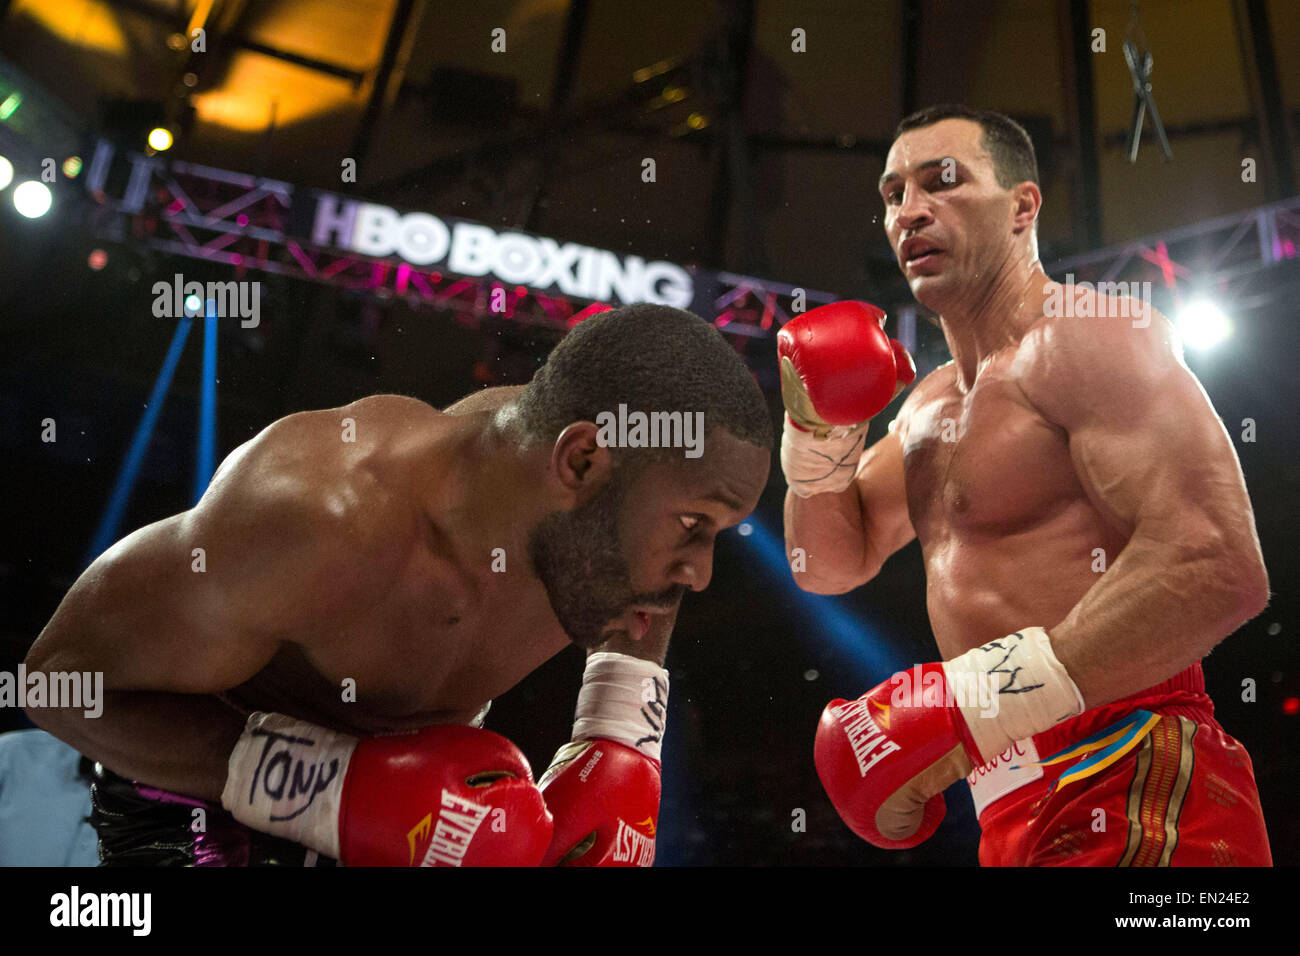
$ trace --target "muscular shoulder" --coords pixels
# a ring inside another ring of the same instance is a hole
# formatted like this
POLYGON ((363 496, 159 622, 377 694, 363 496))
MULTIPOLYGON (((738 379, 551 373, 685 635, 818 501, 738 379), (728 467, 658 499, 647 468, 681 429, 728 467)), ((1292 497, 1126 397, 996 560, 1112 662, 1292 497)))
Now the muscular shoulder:
POLYGON ((227 551, 241 554, 241 577, 283 582, 289 568, 305 592, 353 603, 364 601, 367 593, 391 579, 390 570, 406 554, 401 542, 418 534, 419 509, 394 462, 396 440, 414 417, 438 415, 430 406, 397 396, 375 396, 340 408, 297 413, 276 421, 228 457, 188 521, 195 535, 213 537, 227 551))
POLYGON ((345 418, 367 421, 381 429, 387 427, 399 430, 406 430, 426 424, 440 415, 439 411, 423 401, 412 397, 393 394, 380 394, 365 397, 339 408, 310 414, 332 416, 338 420, 345 418))
POLYGON ((397 462, 412 445, 436 435, 441 413, 421 401, 396 395, 374 395, 337 408, 294 413, 273 423, 230 456, 244 484, 244 489, 286 506, 299 506, 343 519, 369 510, 398 491, 407 477, 397 462))
POLYGON ((921 379, 904 402, 905 408, 910 402, 923 403, 927 400, 949 392, 956 389, 957 373, 955 362, 949 360, 936 368, 921 379))
POLYGON ((465 414, 497 410, 524 392, 526 386, 497 386, 473 392, 445 409, 447 414, 465 414))
POLYGON ((1045 317, 1033 326, 1024 337, 1011 364, 1011 371, 1028 400, 1051 422, 1068 425, 1081 409, 1111 408, 1134 413, 1142 410, 1157 388, 1172 375, 1185 375, 1181 344, 1172 323, 1158 311, 1135 300, 1101 296, 1093 292, 1093 316, 1069 315, 1045 317))

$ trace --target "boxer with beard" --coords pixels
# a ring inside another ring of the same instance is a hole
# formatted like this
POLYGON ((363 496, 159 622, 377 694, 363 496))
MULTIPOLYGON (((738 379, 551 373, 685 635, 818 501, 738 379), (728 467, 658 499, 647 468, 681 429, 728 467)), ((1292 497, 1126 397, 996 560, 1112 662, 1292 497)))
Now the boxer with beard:
POLYGON ((100 764, 92 793, 103 864, 298 865, 649 864, 653 857, 668 676, 662 665, 679 601, 710 582, 714 537, 753 510, 766 479, 773 436, 766 406, 753 377, 717 330, 690 312, 639 304, 590 317, 563 339, 527 386, 480 391, 442 412, 414 399, 381 394, 335 409, 288 415, 230 454, 194 508, 140 529, 111 547, 76 581, 27 655, 27 671, 102 670, 106 695, 100 720, 69 709, 31 709, 31 719, 100 764), (558 652, 575 643, 590 651, 572 737, 538 785, 518 748, 480 726, 490 702, 558 652), (703 453, 690 458, 681 447, 612 447, 595 421, 622 406, 647 413, 703 414, 703 453))

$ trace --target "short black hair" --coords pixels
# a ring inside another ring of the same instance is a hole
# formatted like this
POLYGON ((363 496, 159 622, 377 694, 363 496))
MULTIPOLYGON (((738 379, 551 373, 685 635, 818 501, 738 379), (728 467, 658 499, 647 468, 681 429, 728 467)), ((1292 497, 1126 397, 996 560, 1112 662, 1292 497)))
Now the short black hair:
POLYGON ((904 132, 932 125, 946 119, 966 119, 978 123, 982 130, 981 145, 992 158, 997 184, 1007 190, 1020 182, 1029 181, 1039 185, 1039 174, 1036 156, 1032 141, 1025 129, 1010 117, 991 111, 975 109, 958 104, 942 104, 925 108, 907 116, 896 127, 893 138, 895 142, 904 132))
POLYGON ((599 412, 617 412, 620 403, 630 412, 703 412, 706 435, 720 427, 736 438, 771 451, 774 445, 773 425, 763 394, 736 351, 715 327, 691 312, 655 304, 635 304, 602 312, 581 322, 559 342, 515 403, 527 435, 552 442, 570 423, 595 420, 599 412))

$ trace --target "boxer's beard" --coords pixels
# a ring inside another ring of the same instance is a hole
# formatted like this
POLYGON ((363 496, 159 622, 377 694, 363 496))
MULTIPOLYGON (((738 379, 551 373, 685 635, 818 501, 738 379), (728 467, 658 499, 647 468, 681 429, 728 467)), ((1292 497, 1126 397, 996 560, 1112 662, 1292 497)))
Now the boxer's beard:
POLYGON ((628 564, 618 534, 619 514, 630 480, 617 472, 589 502, 572 511, 549 514, 529 533, 528 548, 533 567, 545 588, 553 611, 569 638, 584 649, 595 648, 613 636, 607 629, 633 605, 662 605, 666 609, 678 603, 684 590, 679 586, 658 594, 638 594, 632 588, 628 564))

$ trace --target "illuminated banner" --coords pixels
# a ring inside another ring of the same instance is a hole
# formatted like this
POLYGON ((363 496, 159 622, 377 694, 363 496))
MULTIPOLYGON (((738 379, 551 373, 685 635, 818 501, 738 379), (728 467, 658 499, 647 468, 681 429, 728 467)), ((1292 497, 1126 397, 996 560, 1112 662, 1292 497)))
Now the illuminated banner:
MULTIPOLYGON (((460 276, 494 278, 511 285, 522 285, 539 292, 554 292, 591 301, 631 303, 647 302, 687 309, 694 303, 695 291, 691 274, 676 264, 626 255, 515 231, 499 232, 483 224, 419 212, 401 213, 387 206, 353 200, 331 193, 315 192, 309 202, 310 228, 305 231, 313 244, 353 252, 372 258, 396 257, 418 268, 437 267, 460 276)), ((289 232, 296 233, 304 224, 298 201, 293 202, 289 232)))
POLYGON ((610 305, 648 302, 688 309, 710 320, 744 351, 746 340, 769 338, 796 313, 838 298, 828 293, 757 278, 627 255, 514 230, 498 230, 477 222, 415 211, 408 212, 326 191, 296 188, 292 183, 116 149, 103 139, 96 146, 83 181, 95 204, 94 231, 105 238, 138 243, 163 252, 229 265, 238 277, 251 270, 331 285, 378 298, 450 310, 468 324, 491 314, 521 324, 565 329, 610 305))

